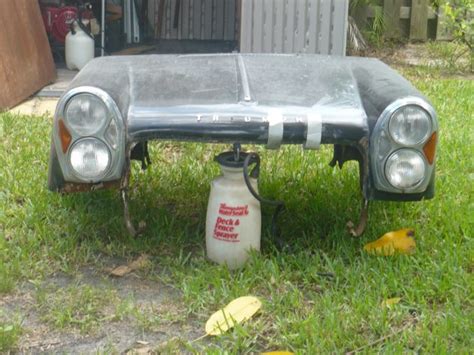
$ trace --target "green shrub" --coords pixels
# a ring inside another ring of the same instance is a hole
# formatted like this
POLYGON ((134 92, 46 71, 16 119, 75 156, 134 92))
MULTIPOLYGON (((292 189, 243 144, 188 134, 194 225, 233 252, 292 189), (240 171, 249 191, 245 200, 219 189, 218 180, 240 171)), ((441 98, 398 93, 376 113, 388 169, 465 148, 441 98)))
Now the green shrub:
POLYGON ((469 49, 466 45, 457 41, 445 42, 447 41, 430 41, 426 45, 428 57, 432 59, 432 63, 428 64, 431 68, 439 69, 450 74, 461 74, 473 69, 470 62, 469 49))
POLYGON ((441 5, 441 7, 444 11, 446 24, 451 32, 455 40, 458 41, 467 46, 467 51, 469 51, 470 59, 470 69, 473 70, 474 60, 474 2, 471 0, 450 0, 441 5))

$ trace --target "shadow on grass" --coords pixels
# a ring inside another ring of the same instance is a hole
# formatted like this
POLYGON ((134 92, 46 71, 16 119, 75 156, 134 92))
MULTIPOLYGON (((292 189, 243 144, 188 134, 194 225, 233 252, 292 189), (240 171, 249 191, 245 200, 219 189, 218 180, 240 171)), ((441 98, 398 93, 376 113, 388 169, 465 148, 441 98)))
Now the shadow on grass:
MULTIPOLYGON (((170 169, 155 163, 149 171, 143 172, 133 168, 133 180, 131 184, 130 203, 133 222, 146 221, 146 229, 142 235, 136 238, 129 237, 124 225, 122 200, 118 191, 102 191, 64 196, 61 203, 70 216, 67 229, 81 235, 82 240, 99 240, 103 243, 115 243, 117 247, 133 247, 130 251, 158 253, 163 252, 177 253, 181 250, 194 250, 204 248, 206 210, 210 181, 219 173, 215 163, 201 162, 208 167, 197 173, 185 173, 192 170, 185 166, 189 162, 185 161, 175 163, 170 169)), ((354 252, 355 245, 346 231, 346 222, 351 219, 357 222, 361 199, 356 163, 350 163, 341 171, 329 167, 325 161, 322 169, 317 168, 305 173, 305 164, 292 164, 292 170, 300 171, 302 175, 298 178, 294 178, 285 173, 285 160, 280 165, 282 173, 272 174, 264 168, 260 184, 261 194, 269 198, 283 199, 287 205, 278 222, 282 237, 292 250, 317 249, 331 254, 344 248, 350 253, 354 252)), ((272 206, 262 205, 262 240, 264 253, 273 252, 277 249, 271 233, 272 206)), ((292 158, 292 149, 284 154, 289 162, 292 158)), ((316 160, 327 160, 327 153, 316 160)))

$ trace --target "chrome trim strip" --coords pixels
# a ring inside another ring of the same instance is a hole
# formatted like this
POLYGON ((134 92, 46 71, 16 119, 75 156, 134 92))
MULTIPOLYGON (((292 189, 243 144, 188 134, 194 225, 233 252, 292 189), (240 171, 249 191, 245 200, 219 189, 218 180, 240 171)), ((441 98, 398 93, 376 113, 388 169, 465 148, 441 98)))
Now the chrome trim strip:
POLYGON ((243 59, 243 57, 239 54, 237 57, 239 72, 242 85, 243 95, 244 101, 247 102, 251 102, 252 100, 250 92, 249 80, 248 79, 247 73, 243 59))

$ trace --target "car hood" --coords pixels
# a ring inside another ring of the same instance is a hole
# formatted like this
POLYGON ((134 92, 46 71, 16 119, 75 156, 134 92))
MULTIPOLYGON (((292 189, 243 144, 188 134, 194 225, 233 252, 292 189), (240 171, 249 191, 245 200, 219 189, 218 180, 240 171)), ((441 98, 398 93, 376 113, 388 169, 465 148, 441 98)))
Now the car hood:
POLYGON ((367 135, 384 108, 396 99, 406 96, 421 96, 415 88, 392 69, 376 59, 312 55, 282 54, 202 54, 198 55, 155 55, 106 57, 93 60, 77 75, 70 88, 81 86, 94 86, 107 91, 113 98, 121 110, 131 134, 153 122, 172 116, 207 113, 216 115, 226 111, 246 113, 265 112, 276 109, 289 117, 300 113, 317 114, 321 117, 323 130, 336 141, 345 137, 352 141, 367 135))

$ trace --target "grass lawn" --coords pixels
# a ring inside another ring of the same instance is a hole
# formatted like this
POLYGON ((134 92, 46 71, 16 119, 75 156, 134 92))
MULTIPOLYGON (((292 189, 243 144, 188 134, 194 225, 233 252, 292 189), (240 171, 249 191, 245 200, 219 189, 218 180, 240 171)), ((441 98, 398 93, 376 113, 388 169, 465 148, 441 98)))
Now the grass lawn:
MULTIPOLYGON (((160 333, 161 340, 176 337, 162 347, 168 351, 195 351, 241 353, 284 349, 296 352, 346 352, 362 347, 364 352, 469 353, 474 347, 473 281, 474 165, 474 80, 440 77, 423 69, 404 69, 404 74, 432 100, 440 119, 440 140, 437 161, 436 199, 417 203, 374 202, 371 206, 368 229, 360 239, 353 239, 344 231, 347 220, 357 219, 360 203, 357 165, 351 162, 341 170, 328 167, 333 147, 304 152, 297 146, 270 152, 261 147, 245 147, 260 152, 263 164, 260 183, 261 195, 286 200, 287 210, 281 217, 282 234, 291 243, 291 250, 279 252, 269 238, 272 208, 263 207, 263 249, 261 255, 254 255, 244 270, 233 272, 206 261, 204 250, 205 214, 210 181, 219 173, 213 156, 229 147, 165 142, 151 144, 153 165, 144 173, 134 166, 131 212, 135 219, 147 221, 146 233, 135 240, 127 235, 122 218, 122 207, 118 192, 110 191, 63 196, 47 191, 46 186, 51 118, 0 114, 0 352, 24 348, 34 333, 42 329, 42 337, 54 332, 59 338, 73 334, 78 339, 103 336, 106 328, 120 325, 127 326, 130 343, 160 333), (257 296, 263 301, 262 310, 256 317, 222 336, 190 342, 203 333, 207 318, 234 298, 249 294, 257 296), (412 226, 416 230, 417 251, 411 256, 382 257, 368 256, 362 246, 389 231, 412 226), (133 259, 144 253, 150 254, 150 264, 119 282, 108 278, 106 268, 111 263, 133 259), (151 289, 151 298, 161 299, 163 307, 154 307, 152 302, 140 302, 134 294, 123 290, 129 284, 162 285, 151 289), (389 308, 380 306, 383 300, 401 296, 401 302, 389 308), (321 271, 335 273, 334 279, 318 276, 321 271), (94 277, 83 276, 91 270, 94 277), (69 280, 66 286, 58 278, 69 280)), ((106 352, 120 351, 119 347, 112 343, 99 349, 106 352)), ((150 348, 160 346, 152 342, 150 348)))

